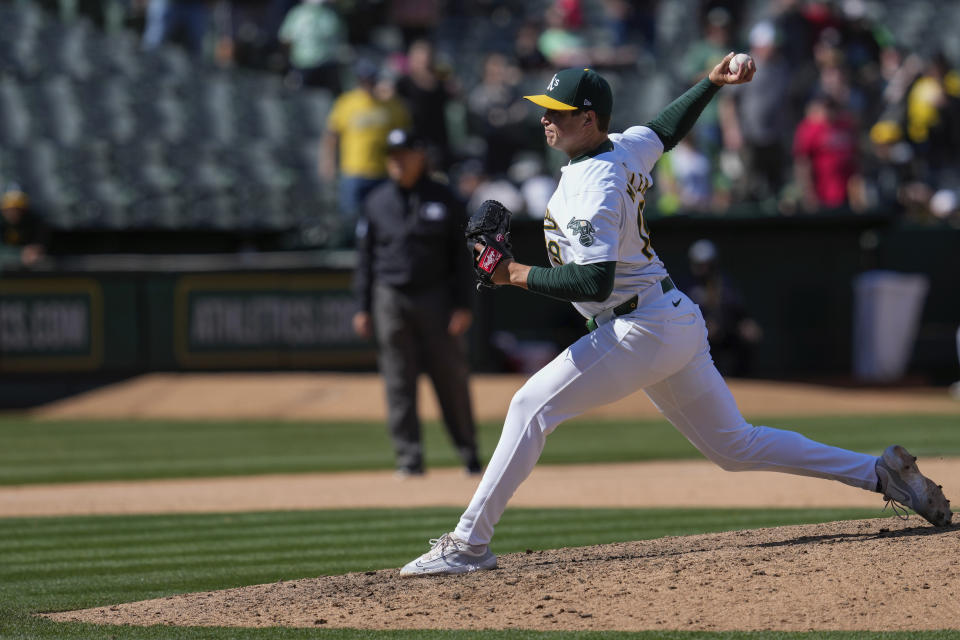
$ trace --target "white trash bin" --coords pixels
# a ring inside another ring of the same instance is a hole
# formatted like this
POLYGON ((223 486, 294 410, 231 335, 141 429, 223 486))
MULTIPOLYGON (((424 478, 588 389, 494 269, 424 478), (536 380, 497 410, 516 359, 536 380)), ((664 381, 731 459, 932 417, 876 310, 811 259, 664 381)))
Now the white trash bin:
POLYGON ((870 382, 890 382, 900 379, 905 373, 913 348, 925 298, 929 288, 929 278, 922 274, 908 274, 890 271, 876 270, 863 273, 854 278, 854 324, 853 357, 854 375, 858 380, 870 382))

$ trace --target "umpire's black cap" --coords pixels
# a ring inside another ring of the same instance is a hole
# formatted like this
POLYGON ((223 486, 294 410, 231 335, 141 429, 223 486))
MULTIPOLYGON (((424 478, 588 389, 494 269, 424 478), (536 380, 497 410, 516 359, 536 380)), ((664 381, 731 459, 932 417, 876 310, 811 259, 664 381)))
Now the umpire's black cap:
POLYGON ((387 136, 387 151, 406 149, 411 150, 422 150, 426 148, 426 144, 424 139, 416 134, 415 132, 403 129, 392 129, 387 136))

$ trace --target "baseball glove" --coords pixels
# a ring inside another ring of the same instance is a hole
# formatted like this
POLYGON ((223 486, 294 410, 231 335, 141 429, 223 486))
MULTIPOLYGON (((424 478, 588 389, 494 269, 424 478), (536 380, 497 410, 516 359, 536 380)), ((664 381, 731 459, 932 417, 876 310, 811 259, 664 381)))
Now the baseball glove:
POLYGON ((494 288, 498 285, 493 283, 492 276, 498 264, 505 259, 512 258, 509 230, 510 226, 511 212, 499 202, 494 200, 485 200, 470 218, 466 226, 465 233, 467 248, 474 257, 474 268, 479 286, 494 288), (478 251, 474 246, 478 243, 484 247, 478 251))

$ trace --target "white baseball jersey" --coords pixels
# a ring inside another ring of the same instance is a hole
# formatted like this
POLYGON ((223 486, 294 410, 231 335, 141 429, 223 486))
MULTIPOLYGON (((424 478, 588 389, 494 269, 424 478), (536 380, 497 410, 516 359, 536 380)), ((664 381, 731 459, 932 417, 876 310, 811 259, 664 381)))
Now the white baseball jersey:
POLYGON ((663 152, 663 145, 656 133, 644 126, 634 126, 622 133, 609 135, 613 149, 594 156, 575 161, 563 167, 559 185, 549 201, 544 220, 544 233, 551 266, 558 266, 572 262, 583 264, 617 261, 613 293, 607 300, 600 302, 573 302, 575 308, 585 317, 590 318, 629 299, 639 291, 665 277, 668 273, 650 244, 650 234, 644 219, 645 194, 652 184, 652 168, 663 152))

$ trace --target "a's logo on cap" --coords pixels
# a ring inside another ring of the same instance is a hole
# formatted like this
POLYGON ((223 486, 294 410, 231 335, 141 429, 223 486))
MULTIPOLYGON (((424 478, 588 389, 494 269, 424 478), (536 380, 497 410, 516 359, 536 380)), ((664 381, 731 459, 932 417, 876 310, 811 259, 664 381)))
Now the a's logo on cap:
POLYGON ((555 73, 551 80, 548 84, 547 91, 551 91, 558 86, 559 82, 559 78, 558 77, 555 73))
POLYGON ((592 102, 587 98, 584 98, 583 103, 584 106, 592 106, 592 102))

